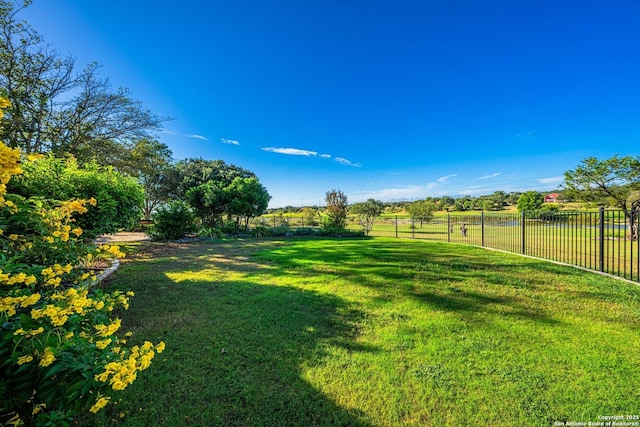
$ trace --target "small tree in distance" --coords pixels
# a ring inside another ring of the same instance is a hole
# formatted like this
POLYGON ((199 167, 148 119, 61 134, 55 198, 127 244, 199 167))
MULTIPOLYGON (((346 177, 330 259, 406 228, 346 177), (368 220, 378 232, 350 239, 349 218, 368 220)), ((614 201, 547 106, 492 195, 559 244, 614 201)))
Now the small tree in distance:
POLYGON ((367 236, 372 228, 376 217, 380 216, 384 209, 384 203, 370 197, 366 202, 356 203, 351 206, 350 211, 353 213, 358 215, 360 223, 363 227, 367 236))
POLYGON ((433 217, 433 213, 436 209, 436 206, 434 202, 429 200, 424 200, 420 201, 417 201, 410 204, 406 207, 407 212, 411 214, 414 218, 420 222, 420 227, 422 227, 423 222, 429 222, 433 217))
POLYGON ((326 230, 341 230, 345 229, 346 225, 348 201, 347 196, 342 191, 333 189, 327 192, 325 197, 326 207, 327 219, 323 226, 326 230))
POLYGON ((540 192, 534 191, 528 191, 521 194, 521 195, 518 199, 517 206, 519 211, 522 212, 523 211, 536 210, 540 209, 544 203, 544 196, 540 192))

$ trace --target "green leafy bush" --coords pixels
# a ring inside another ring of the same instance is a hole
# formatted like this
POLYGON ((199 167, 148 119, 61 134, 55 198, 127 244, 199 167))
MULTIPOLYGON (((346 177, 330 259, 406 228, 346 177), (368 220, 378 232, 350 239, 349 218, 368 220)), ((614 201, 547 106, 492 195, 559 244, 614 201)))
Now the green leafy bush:
POLYGON ((181 201, 173 201, 157 210, 152 216, 154 223, 150 231, 151 237, 158 240, 175 240, 183 238, 197 231, 195 220, 195 215, 192 208, 186 203, 181 201))
POLYGON ((215 227, 202 227, 198 229, 198 236, 201 237, 213 239, 220 239, 224 237, 225 235, 219 228, 215 227))
POLYGON ((93 202, 77 199, 55 203, 41 198, 26 198, 6 193, 6 184, 11 177, 21 173, 18 150, 10 149, 0 142, 0 425, 69 425, 78 414, 98 411, 108 404, 115 392, 122 390, 135 380, 138 372, 147 368, 155 354, 164 350, 164 343, 127 347, 125 336, 115 336, 120 327, 120 319, 112 318, 115 307, 127 308, 131 293, 104 293, 91 287, 96 273, 89 269, 93 259, 123 257, 118 247, 105 245, 98 248, 81 240, 83 233, 76 220, 77 215, 86 213, 93 202))
POLYGON ((266 237, 270 235, 271 235, 270 231, 267 227, 261 226, 259 226, 252 229, 250 235, 251 233, 251 237, 266 237))
POLYGON ((78 199, 97 201, 88 207, 87 213, 80 215, 74 214, 74 219, 78 226, 83 229, 85 238, 92 238, 102 234, 114 233, 122 229, 133 229, 141 218, 144 199, 144 191, 141 185, 133 178, 125 176, 110 168, 102 167, 96 164, 90 164, 80 167, 74 158, 61 159, 51 156, 31 156, 21 164, 23 173, 13 177, 7 186, 8 191, 26 197, 34 196, 59 201, 78 199))

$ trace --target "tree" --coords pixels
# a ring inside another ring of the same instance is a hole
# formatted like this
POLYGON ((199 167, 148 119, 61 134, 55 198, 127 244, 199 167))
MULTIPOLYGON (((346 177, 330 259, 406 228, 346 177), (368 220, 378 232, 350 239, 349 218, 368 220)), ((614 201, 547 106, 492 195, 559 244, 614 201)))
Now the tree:
POLYGON ((326 203, 326 212, 328 216, 327 222, 323 225, 326 229, 343 230, 346 226, 348 200, 346 195, 342 191, 333 189, 326 193, 325 201, 326 203))
POLYGON ((411 214, 414 218, 414 219, 419 221, 422 228, 422 222, 429 222, 433 217, 433 213, 436 209, 436 204, 431 201, 424 200, 422 201, 417 201, 410 204, 406 207, 407 212, 411 214))
POLYGON ((218 226, 230 202, 229 193, 225 190, 226 186, 224 182, 211 180, 187 190, 184 198, 195 210, 202 220, 212 227, 218 226))
POLYGON ((528 191, 523 193, 522 193, 518 199, 517 204, 518 210, 522 212, 523 211, 535 210, 540 209, 544 202, 544 196, 540 192, 534 191, 528 191))
POLYGON ((640 210, 640 158, 628 156, 621 157, 617 155, 609 159, 601 160, 594 157, 585 158, 576 169, 565 172, 565 178, 564 189, 569 197, 582 201, 590 201, 608 199, 623 211, 628 224, 628 239, 638 240, 638 210, 640 210))
POLYGON ((180 174, 180 183, 176 191, 179 197, 184 197, 190 189, 194 188, 211 181, 223 183, 222 187, 228 186, 236 177, 245 178, 258 178, 254 173, 241 167, 231 164, 227 164, 222 160, 206 160, 202 158, 190 158, 179 161, 176 166, 180 174))
POLYGON ((166 144, 150 138, 142 138, 133 142, 128 149, 128 155, 114 164, 116 169, 138 179, 145 191, 145 199, 143 209, 144 219, 149 220, 153 211, 162 203, 169 201, 175 193, 175 189, 178 184, 176 180, 178 172, 172 162, 172 153, 166 144))
POLYGON ((248 227, 249 221, 253 218, 262 215, 265 211, 271 198, 264 186, 260 184, 257 178, 246 178, 236 177, 225 189, 229 202, 225 212, 236 217, 236 230, 239 231, 240 225, 243 219, 245 231, 248 227))
POLYGON ((306 225, 311 226, 317 225, 315 217, 316 217, 316 211, 317 210, 312 207, 306 206, 301 209, 302 217, 302 225, 306 225))
POLYGON ((455 204, 455 199, 449 196, 443 196, 442 198, 441 196, 439 203, 442 210, 448 210, 448 207, 456 205, 455 204))
POLYGON ((163 119, 142 108, 141 103, 130 98, 130 92, 124 87, 113 92, 107 79, 98 78, 98 64, 87 65, 81 72, 75 72, 75 59, 71 57, 62 57, 42 40, 41 36, 26 23, 17 18, 18 13, 29 5, 30 1, 17 4, 9 0, 0 0, 0 87, 12 103, 6 112, 7 119, 0 126, 0 137, 11 147, 20 148, 24 154, 52 152, 59 155, 72 153, 81 163, 94 159, 103 164, 110 164, 109 159, 118 154, 124 142, 147 135, 148 131, 157 130, 163 119))
MULTIPOLYGON (((250 219, 263 213, 266 208, 271 197, 253 172, 232 164, 227 164, 221 160, 205 160, 201 158, 193 158, 179 161, 176 166, 178 175, 177 195, 187 201, 195 210, 200 217, 211 226, 215 227, 220 225, 223 215, 235 216, 237 231, 243 219, 247 226, 250 219)), ((176 178, 170 176, 171 181, 176 178)))
POLYGON ((359 216, 359 222, 363 227, 366 235, 368 235, 373 226, 374 221, 376 217, 380 216, 384 209, 384 203, 370 197, 366 202, 356 203, 351 206, 349 210, 359 216))

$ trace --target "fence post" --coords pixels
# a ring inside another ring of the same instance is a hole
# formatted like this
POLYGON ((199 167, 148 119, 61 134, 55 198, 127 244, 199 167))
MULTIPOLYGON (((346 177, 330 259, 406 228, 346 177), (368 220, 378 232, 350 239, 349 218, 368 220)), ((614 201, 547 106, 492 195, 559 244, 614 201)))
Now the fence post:
POLYGON ((599 271, 604 273, 604 250, 605 246, 604 231, 605 230, 604 223, 604 207, 600 207, 599 210, 599 271))
POLYGON ((412 232, 412 239, 415 239, 415 218, 416 217, 412 216, 411 228, 412 232))
POLYGON ((396 214, 395 219, 395 237, 398 238, 398 217, 396 214))
POLYGON ((451 242, 452 227, 451 220, 451 216, 449 212, 447 215, 447 235, 448 237, 447 242, 451 242))
POLYGON ((485 245, 485 214, 484 210, 482 211, 481 212, 481 246, 484 247, 485 245))
POLYGON ((521 214, 521 253, 524 255, 526 252, 526 244, 525 240, 526 236, 525 219, 526 215, 524 209, 521 214))

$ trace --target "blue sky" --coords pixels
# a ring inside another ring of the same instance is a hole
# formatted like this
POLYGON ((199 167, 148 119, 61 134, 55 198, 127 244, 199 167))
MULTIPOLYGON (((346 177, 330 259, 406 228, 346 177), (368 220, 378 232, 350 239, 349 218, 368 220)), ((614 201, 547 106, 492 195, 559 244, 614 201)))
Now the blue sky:
POLYGON ((575 167, 587 156, 640 155, 640 3, 636 0, 593 1, 589 0, 454 1, 242 0, 176 2, 156 1, 37 0, 21 14, 59 53, 75 55, 79 67, 93 61, 102 65, 101 76, 109 78, 114 87, 124 86, 152 112, 173 117, 156 136, 173 150, 175 159, 194 157, 223 160, 253 171, 273 197, 270 206, 323 204, 326 191, 340 188, 352 203, 372 197, 381 200, 409 200, 433 196, 477 196, 498 191, 554 190, 561 184, 564 172, 575 167))

